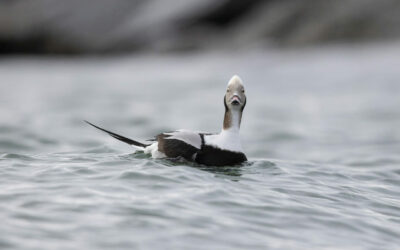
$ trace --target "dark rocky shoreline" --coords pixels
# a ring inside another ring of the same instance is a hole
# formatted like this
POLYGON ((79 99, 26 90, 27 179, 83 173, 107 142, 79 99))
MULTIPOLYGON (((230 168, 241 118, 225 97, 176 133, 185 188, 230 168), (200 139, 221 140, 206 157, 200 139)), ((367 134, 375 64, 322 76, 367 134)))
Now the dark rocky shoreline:
POLYGON ((216 1, 206 0, 199 1, 193 0, 183 1, 173 0, 105 0, 91 1, 87 0, 57 1, 42 0, 30 1, 9 0, 0 2, 0 54, 30 53, 37 54, 97 54, 133 51, 154 51, 158 52, 216 48, 238 48, 260 46, 306 46, 314 44, 337 42, 357 42, 396 39, 400 38, 400 2, 396 0, 354 0, 332 1, 304 0, 268 0, 264 1, 256 0, 245 1, 235 0, 216 1))

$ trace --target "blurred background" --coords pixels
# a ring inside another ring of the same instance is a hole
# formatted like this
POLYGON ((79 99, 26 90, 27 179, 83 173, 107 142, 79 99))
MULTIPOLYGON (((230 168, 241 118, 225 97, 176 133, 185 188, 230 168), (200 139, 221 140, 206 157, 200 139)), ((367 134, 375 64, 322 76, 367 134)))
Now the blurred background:
POLYGON ((53 0, 2 0, 0 4, 0 54, 26 53, 33 54, 107 54, 144 51, 149 52, 168 52, 215 49, 231 49, 262 48, 268 46, 281 46, 290 47, 307 46, 330 43, 353 43, 397 40, 400 35, 400 2, 395 0, 353 0, 331 1, 305 0, 251 0, 247 1, 233 0, 185 0, 100 0, 95 2, 87 0, 73 0, 69 1, 53 0))

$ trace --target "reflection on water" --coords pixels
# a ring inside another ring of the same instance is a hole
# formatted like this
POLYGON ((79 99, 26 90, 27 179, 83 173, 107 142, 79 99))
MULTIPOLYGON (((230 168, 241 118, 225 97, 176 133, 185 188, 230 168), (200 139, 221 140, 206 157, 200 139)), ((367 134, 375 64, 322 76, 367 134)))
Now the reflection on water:
POLYGON ((221 175, 234 176, 238 177, 241 176, 241 166, 235 166, 217 167, 209 167, 203 166, 205 167, 200 167, 200 169, 213 173, 221 175))

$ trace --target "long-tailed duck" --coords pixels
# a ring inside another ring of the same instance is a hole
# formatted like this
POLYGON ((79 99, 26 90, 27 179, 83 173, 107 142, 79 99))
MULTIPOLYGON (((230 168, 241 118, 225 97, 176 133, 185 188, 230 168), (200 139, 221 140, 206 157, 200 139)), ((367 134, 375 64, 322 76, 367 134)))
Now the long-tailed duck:
POLYGON ((101 128, 87 121, 86 122, 94 127, 107 133, 111 136, 126 143, 136 147, 142 150, 147 154, 151 154, 153 158, 161 158, 165 157, 172 158, 182 157, 187 160, 210 166, 217 166, 234 165, 239 164, 247 160, 242 148, 239 133, 242 115, 246 102, 245 90, 241 80, 236 74, 230 80, 228 84, 224 99, 225 112, 222 131, 217 134, 188 131, 189 130, 179 130, 172 132, 162 133, 156 136, 153 143, 147 144, 130 139, 101 128))

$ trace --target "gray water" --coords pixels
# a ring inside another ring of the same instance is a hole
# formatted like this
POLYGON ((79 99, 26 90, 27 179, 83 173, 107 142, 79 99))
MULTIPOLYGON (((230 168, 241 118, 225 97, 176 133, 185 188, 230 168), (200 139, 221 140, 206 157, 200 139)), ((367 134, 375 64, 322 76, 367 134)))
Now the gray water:
POLYGON ((360 46, 341 46, 287 51, 271 50, 251 50, 244 52, 213 52, 176 55, 132 55, 104 58, 40 58, 18 57, 0 59, 0 249, 400 249, 400 71, 400 46, 393 44, 360 46), (226 84, 232 74, 239 74, 245 82, 248 100, 242 123, 241 136, 249 162, 239 167, 204 167, 185 162, 151 158, 82 123, 84 119, 121 134, 143 141, 163 131, 181 128, 213 132, 221 130, 224 109, 222 102, 226 84))

